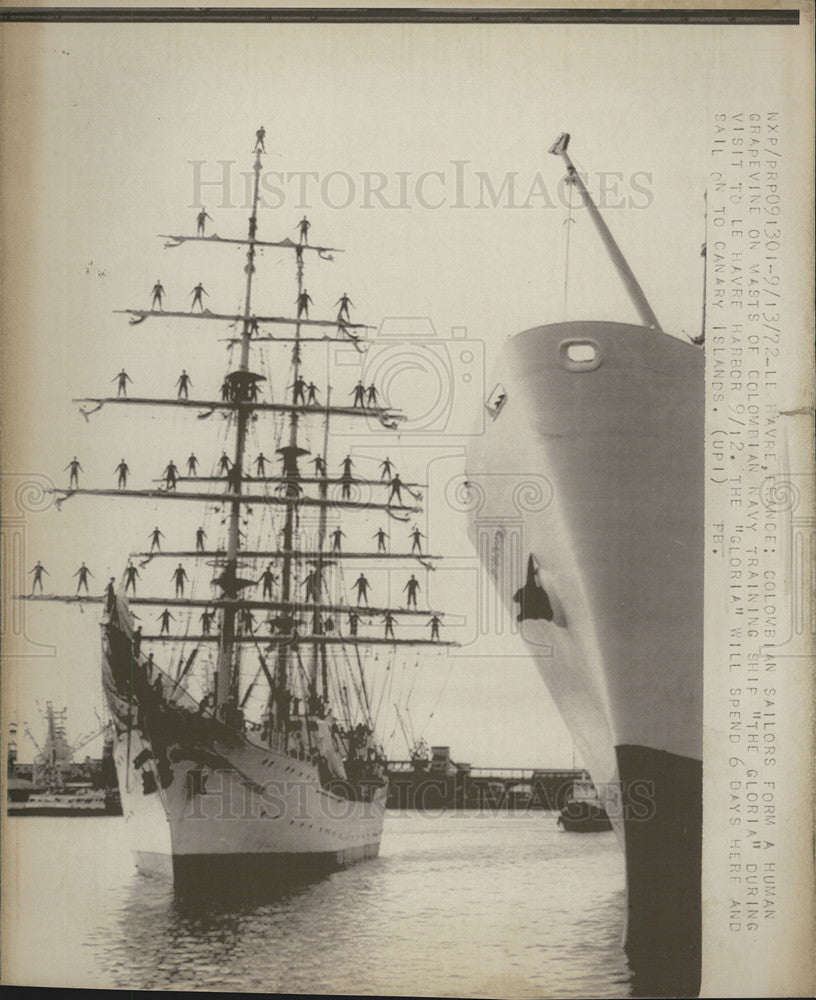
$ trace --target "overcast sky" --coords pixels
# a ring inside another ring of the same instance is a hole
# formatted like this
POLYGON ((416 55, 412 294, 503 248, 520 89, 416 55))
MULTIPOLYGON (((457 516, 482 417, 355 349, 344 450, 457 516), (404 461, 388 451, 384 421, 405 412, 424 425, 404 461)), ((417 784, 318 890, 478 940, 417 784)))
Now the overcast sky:
MULTIPOLYGON (((388 453, 405 477, 430 484, 421 527, 432 550, 449 555, 449 567, 422 581, 434 605, 454 613, 446 636, 464 640, 454 656, 409 657, 404 684, 415 733, 475 765, 560 766, 572 763, 572 742, 519 639, 510 634, 480 636, 475 618, 479 572, 463 523, 447 502, 490 383, 490 367, 507 338, 531 326, 568 319, 638 320, 583 210, 574 210, 565 296, 567 216, 562 163, 546 151, 562 130, 573 134, 570 150, 664 328, 671 335, 698 334, 701 320, 706 150, 711 115, 741 94, 746 107, 764 99, 767 66, 780 64, 787 29, 718 28, 527 26, 7 26, 4 145, 4 467, 11 490, 33 473, 67 485, 65 466, 76 453, 85 471, 82 485, 115 486, 114 466, 125 456, 137 486, 148 486, 172 457, 181 466, 192 449, 209 466, 222 452, 223 420, 196 421, 194 413, 108 407, 85 422, 71 398, 112 392, 116 371, 127 368, 135 395, 171 395, 182 367, 190 371, 194 396, 216 393, 227 367, 226 328, 212 322, 151 321, 133 328, 114 309, 148 307, 150 287, 160 277, 170 308, 188 308, 192 286, 203 280, 213 311, 238 312, 243 294, 242 252, 226 247, 163 248, 159 233, 191 233, 203 203, 221 236, 244 236, 249 209, 242 172, 250 170, 255 129, 266 126, 260 237, 280 240, 308 214, 312 241, 345 249, 333 262, 309 260, 306 280, 315 316, 329 317, 344 290, 377 339, 362 377, 375 377, 410 418, 401 437, 338 425, 331 449, 337 461, 351 451, 361 473, 376 474, 377 462, 388 453)), ((55 592, 73 592, 72 574, 85 559, 100 590, 158 523, 171 545, 189 547, 197 523, 191 505, 75 498, 61 510, 25 514, 22 573, 42 559, 55 592)), ((98 611, 58 605, 27 608, 25 654, 43 651, 30 643, 52 644, 56 654, 5 660, 6 713, 39 729, 35 699, 69 707, 69 737, 90 731, 103 707, 98 668, 98 611)), ((258 263, 256 310, 283 314, 294 309, 294 267, 286 253, 267 250, 258 263)), ((306 375, 345 398, 361 372, 356 354, 318 347, 305 351, 306 375)), ((163 560, 143 570, 142 592, 170 594, 172 563, 163 560)), ((381 733, 393 757, 407 750, 392 716, 381 733)), ((271 376, 284 375, 289 361, 281 348, 270 348, 264 362, 271 376)), ((256 425, 257 446, 272 454, 275 424, 256 425)), ((346 531, 362 546, 380 523, 375 518, 346 531)), ((409 527, 390 522, 394 547, 409 527)))

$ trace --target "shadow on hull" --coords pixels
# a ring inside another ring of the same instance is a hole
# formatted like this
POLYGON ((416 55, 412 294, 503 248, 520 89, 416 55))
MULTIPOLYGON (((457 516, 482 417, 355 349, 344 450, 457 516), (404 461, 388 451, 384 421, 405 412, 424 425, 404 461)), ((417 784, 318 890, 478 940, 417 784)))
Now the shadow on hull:
POLYGON ((141 852, 136 855, 136 866, 140 874, 172 883, 175 898, 181 905, 224 904, 246 905, 277 901, 323 880, 333 873, 366 858, 373 858, 378 853, 373 847, 358 855, 343 860, 336 852, 266 855, 244 854, 169 857, 141 852))

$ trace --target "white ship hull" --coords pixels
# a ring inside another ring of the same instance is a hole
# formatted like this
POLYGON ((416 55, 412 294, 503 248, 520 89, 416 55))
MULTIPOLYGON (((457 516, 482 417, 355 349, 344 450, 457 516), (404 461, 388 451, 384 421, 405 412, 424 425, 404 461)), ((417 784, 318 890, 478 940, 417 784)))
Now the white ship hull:
POLYGON ((696 992, 699 976, 702 741, 704 408, 703 353, 692 346, 645 328, 611 323, 568 323, 531 329, 509 340, 495 375, 495 397, 504 400, 469 450, 467 474, 471 489, 471 535, 514 618, 529 567, 534 576, 528 610, 538 601, 546 617, 526 617, 520 627, 554 700, 572 734, 626 852, 629 895, 627 946, 633 968, 647 982, 649 962, 680 967, 673 980, 680 995, 696 992))
MULTIPOLYGON (((117 730, 114 752, 124 817, 129 830, 136 865, 141 873, 171 878, 179 889, 258 889, 311 879, 334 869, 379 854, 388 783, 372 784, 369 795, 354 800, 324 788, 316 765, 264 745, 203 715, 179 691, 171 704, 158 706, 146 684, 137 681, 140 668, 130 669, 128 629, 108 623, 103 625, 103 682, 117 730)), ((124 603, 120 602, 119 619, 126 621, 124 603)))

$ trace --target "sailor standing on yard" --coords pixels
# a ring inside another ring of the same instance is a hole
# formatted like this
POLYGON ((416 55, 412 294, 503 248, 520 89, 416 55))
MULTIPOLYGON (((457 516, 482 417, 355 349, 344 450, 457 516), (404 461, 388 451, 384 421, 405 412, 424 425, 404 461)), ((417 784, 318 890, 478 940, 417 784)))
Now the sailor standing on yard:
POLYGON ((69 489, 78 488, 78 473, 83 470, 76 456, 74 456, 64 471, 70 470, 69 485, 69 489))
POLYGON ((380 465, 381 473, 381 479, 390 480, 393 469, 393 464, 388 456, 380 465))
POLYGON ((308 233, 311 225, 306 216, 304 215, 296 228, 299 228, 299 241, 301 245, 308 245, 308 233))
POLYGON ((190 376, 183 370, 177 381, 176 385, 178 386, 178 399, 188 399, 188 389, 192 384, 190 376))
POLYGON ((357 602, 358 606, 362 604, 364 599, 366 605, 368 605, 368 592, 370 584, 362 571, 360 575, 353 585, 357 590, 357 602))
POLYGON ((265 135, 265 129, 262 125, 256 132, 256 143, 253 152, 266 152, 264 143, 265 135))
POLYGON ((257 582, 263 584, 262 598, 267 598, 272 599, 272 585, 278 581, 278 577, 272 571, 272 563, 269 564, 257 582))
POLYGON ((127 477, 130 470, 123 458, 115 470, 118 474, 118 489, 126 489, 127 477))
POLYGON ((179 563, 177 568, 172 575, 171 579, 175 581, 175 591, 176 597, 183 597, 184 589, 184 583, 188 577, 181 563, 179 563))
POLYGON ((193 297, 193 301, 191 305, 191 312, 194 310, 197 303, 203 313, 204 309, 202 295, 209 295, 204 288, 203 283, 199 282, 190 293, 193 297))
POLYGON ((267 459, 261 452, 255 461, 256 471, 256 476, 260 478, 265 476, 265 464, 267 459))
POLYGON ((367 406, 372 407, 376 407, 378 402, 376 385, 372 384, 366 389, 366 398, 367 406))
POLYGON ((339 553, 341 550, 341 539, 346 536, 339 526, 331 533, 332 543, 332 547, 331 551, 339 553))
POLYGON ((394 624, 396 620, 390 612, 386 612, 383 618, 385 629, 384 634, 386 638, 394 638, 393 624, 394 624))
POLYGON ((162 299, 166 292, 158 279, 153 287, 152 292, 152 297, 151 310, 155 309, 158 304, 158 310, 163 310, 162 299))
POLYGON ((50 575, 39 560, 35 565, 28 573, 33 574, 32 589, 32 595, 33 595, 37 586, 39 586, 40 594, 43 594, 42 577, 43 573, 50 575))
POLYGON ((175 491, 178 475, 178 469, 172 460, 171 460, 166 467, 163 474, 165 481, 165 486, 168 491, 175 491))
POLYGON ((159 551, 161 551, 160 546, 160 539, 164 537, 157 525, 150 534, 151 544, 150 553, 154 552, 154 548, 159 551))
POLYGON ((438 616, 434 615, 427 624, 431 629, 431 640, 439 640, 439 629, 441 622, 438 616))
POLYGON ((314 303, 305 288, 298 296, 296 301, 297 307, 297 318, 300 318, 304 313, 308 320, 309 312, 309 305, 314 303))
POLYGON ((307 387, 308 393, 308 399, 307 401, 308 405, 318 405, 317 395, 319 390, 314 382, 310 382, 307 387))
POLYGON ((399 502, 400 506, 404 506, 401 495, 401 489, 403 484, 398 474, 395 474, 388 484, 390 488, 390 493, 387 502, 390 505, 395 496, 399 502))
POLYGON ((134 596, 136 595, 136 580, 140 575, 137 569, 133 564, 129 562, 125 570, 125 594, 127 594, 129 588, 132 587, 134 596))
POLYGON ((105 611, 108 615, 112 613, 116 605, 115 578, 111 577, 105 589, 105 611))
POLYGON ((192 477, 196 476, 197 472, 197 467, 198 461, 194 453, 191 453, 187 461, 187 465, 188 477, 192 477))
POLYGON ((117 382, 117 399, 121 396, 127 396, 127 383, 132 381, 129 376, 123 368, 111 381, 113 382, 117 382))
POLYGON ((202 207, 202 209, 197 216, 197 236, 204 236, 205 232, 205 224, 206 220, 213 221, 207 212, 205 207, 202 207))
POLYGON ((415 576, 412 574, 404 589, 407 593, 407 607, 417 607, 417 594, 420 588, 420 585, 415 576))
POLYGON ((205 608, 200 617, 202 628, 202 634, 206 635, 210 635, 211 623, 215 615, 215 611, 210 611, 205 608))
POLYGON ((176 621, 175 617, 169 611, 166 607, 165 609, 158 618, 161 623, 160 635, 169 634, 169 624, 171 620, 176 621))
POLYGON ((204 552, 204 542, 206 537, 206 533, 201 525, 196 532, 196 551, 200 552, 204 552))
POLYGON ((350 611, 348 616, 349 632, 351 636, 356 637, 358 634, 358 630, 359 616, 354 611, 350 611))
POLYGON ((365 395, 366 389, 362 382, 358 381, 352 392, 348 394, 354 396, 353 403, 353 409, 358 407, 365 408, 365 395))
POLYGON ((89 591, 87 579, 89 575, 94 576, 83 561, 80 567, 74 575, 79 577, 76 594, 79 594, 81 587, 85 587, 86 595, 89 591))
POLYGON ((377 539, 378 547, 376 551, 384 553, 386 552, 385 539, 389 537, 387 533, 381 527, 373 537, 377 539))
POLYGON ((340 299, 335 304, 340 306, 337 316, 338 323, 342 321, 344 316, 347 322, 350 318, 349 311, 349 306, 355 306, 347 295, 345 291, 340 299))
POLYGON ((317 567, 308 573, 302 584, 306 588, 305 601, 313 600, 318 602, 320 594, 320 574, 317 567))
POLYGON ((353 482, 353 478, 351 470, 353 463, 349 455, 342 461, 342 473, 340 478, 341 488, 341 499, 350 499, 351 493, 351 486, 353 482))
POLYGON ((287 388, 293 389, 293 405, 297 405, 304 402, 304 392, 307 387, 307 383, 302 377, 298 377, 292 385, 287 388))
POLYGON ((413 540, 411 554, 417 553, 421 555, 421 538, 427 537, 416 527, 410 534, 410 536, 413 540))

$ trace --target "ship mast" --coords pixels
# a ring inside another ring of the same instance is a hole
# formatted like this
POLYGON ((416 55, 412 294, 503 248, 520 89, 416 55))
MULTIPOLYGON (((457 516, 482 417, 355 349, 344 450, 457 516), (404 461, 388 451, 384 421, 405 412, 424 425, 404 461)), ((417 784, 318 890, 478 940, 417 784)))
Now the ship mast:
MULTIPOLYGON (((237 701, 240 653, 234 642, 236 608, 224 607, 217 663, 216 708, 220 718, 222 708, 231 698, 237 701)), ((261 165, 261 153, 259 149, 255 156, 252 212, 249 223, 246 271, 246 285, 244 315, 241 335, 239 372, 248 373, 251 331, 250 313, 255 254, 255 241, 261 165)), ((233 600, 238 597, 240 586, 238 575, 238 557, 240 542, 241 502, 234 498, 230 505, 226 564, 221 580, 224 597, 233 600)), ((245 408, 238 408, 235 444, 233 492, 239 496, 242 488, 244 455, 249 411, 245 408)), ((244 386, 241 379, 239 390, 244 386)))
POLYGON ((618 272, 643 324, 659 333, 663 331, 641 287, 609 230, 567 152, 570 136, 563 132, 549 150, 550 154, 562 156, 568 171, 568 182, 576 186, 609 255, 618 272))
MULTIPOLYGON (((286 602, 292 601, 292 564, 293 560, 295 505, 300 490, 297 471, 299 412, 295 408, 288 414, 290 419, 287 449, 280 449, 283 453, 283 472, 286 507, 281 550, 283 554, 281 569, 281 601, 286 602)), ((279 647, 274 689, 269 692, 269 710, 276 706, 276 720, 278 729, 284 730, 289 716, 290 702, 288 687, 290 651, 289 643, 279 647)), ((298 312, 292 351, 292 403, 294 407, 298 382, 300 378, 301 348, 300 298, 303 293, 303 282, 304 268, 302 247, 297 247, 296 251, 298 298, 297 304, 298 312)), ((296 622, 297 609, 293 613, 296 622)))

